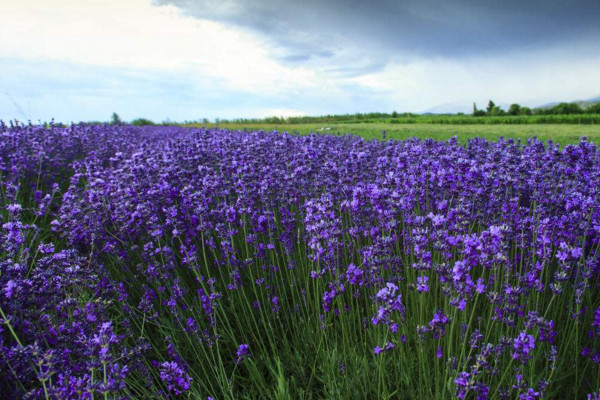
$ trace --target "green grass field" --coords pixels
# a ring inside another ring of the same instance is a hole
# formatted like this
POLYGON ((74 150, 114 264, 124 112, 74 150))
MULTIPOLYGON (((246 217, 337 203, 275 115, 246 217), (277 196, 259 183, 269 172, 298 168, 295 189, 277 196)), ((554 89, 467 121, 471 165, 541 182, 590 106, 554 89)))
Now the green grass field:
MULTIPOLYGON (((341 123, 283 124, 247 124, 225 123, 219 124, 219 127, 234 130, 258 130, 256 129, 296 132, 307 135, 311 132, 333 134, 341 133, 342 134, 349 133, 361 136, 368 139, 380 139, 382 136, 381 131, 386 130, 388 139, 405 140, 413 137, 424 138, 431 138, 437 140, 446 140, 457 135, 459 142, 466 142, 469 138, 482 137, 494 141, 501 137, 525 140, 534 137, 544 141, 550 139, 562 145, 578 143, 582 136, 587 136, 588 140, 600 144, 600 125, 566 124, 504 124, 478 124, 461 125, 449 124, 415 123, 408 124, 368 123, 341 123)), ((190 126, 203 126, 200 124, 191 124, 190 126)), ((209 124, 206 126, 213 126, 216 124, 209 124)))

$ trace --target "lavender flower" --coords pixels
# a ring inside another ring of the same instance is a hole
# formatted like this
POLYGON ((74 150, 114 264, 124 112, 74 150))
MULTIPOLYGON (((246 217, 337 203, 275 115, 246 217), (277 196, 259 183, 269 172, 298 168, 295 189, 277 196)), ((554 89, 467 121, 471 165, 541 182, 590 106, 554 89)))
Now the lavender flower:
POLYGON ((524 330, 513 340, 513 351, 512 358, 520 361, 524 363, 532 357, 531 352, 535 347, 535 341, 534 337, 528 334, 524 330))
POLYGON ((429 291, 429 284, 428 286, 429 278, 426 276, 419 276, 421 277, 417 277, 417 279, 416 288, 419 293, 425 293, 429 291))
MULTIPOLYGON (((147 397, 191 396, 193 378, 208 382, 229 375, 222 388, 229 397, 266 397, 259 386, 239 375, 249 372, 229 364, 215 365, 214 360, 231 358, 238 365, 251 356, 248 344, 240 344, 233 356, 220 354, 239 332, 261 342, 253 350, 262 367, 270 369, 271 355, 258 353, 281 343, 282 359, 299 361, 286 364, 284 376, 314 362, 312 352, 304 352, 299 333, 311 332, 324 351, 345 347, 326 364, 341 372, 346 366, 339 356, 350 354, 383 328, 392 339, 372 350, 379 355, 394 348, 394 343, 409 343, 401 357, 411 360, 419 350, 432 356, 418 358, 427 371, 445 357, 459 398, 543 398, 550 376, 565 376, 552 388, 567 393, 563 382, 589 383, 565 365, 595 377, 600 361, 600 310, 593 297, 600 270, 596 249, 600 243, 600 150, 588 140, 560 149, 556 143, 472 140, 464 144, 426 140, 390 141, 364 140, 356 136, 306 135, 199 128, 72 125, 0 124, 0 377, 0 392, 6 398, 119 398, 147 390, 147 397), (547 362, 528 363, 537 347, 547 362), (507 351, 519 366, 514 372, 508 369, 507 351), (501 377, 517 373, 518 381, 507 384, 501 377), (580 331, 578 342, 569 343, 574 328, 580 331), (530 374, 538 379, 537 386, 522 377, 530 374), (149 357, 168 361, 150 363, 149 357)), ((383 386, 398 367, 378 360, 383 386)), ((452 396, 445 384, 424 389, 441 398, 452 396)), ((352 385, 341 385, 339 396, 353 397, 352 385)), ((407 385, 418 381, 407 369, 407 385)), ((198 390, 215 390, 200 384, 198 390)))
POLYGON ((249 345, 247 344, 240 344, 236 352, 236 358, 235 362, 236 364, 240 364, 243 360, 247 358, 249 353, 249 345))
POLYGON ((374 349, 374 353, 375 355, 379 355, 383 353, 384 352, 391 350, 395 348, 395 346, 392 342, 388 341, 383 347, 376 346, 374 349))
POLYGON ((167 386, 168 391, 176 395, 180 395, 189 391, 192 379, 176 362, 172 361, 170 362, 165 362, 160 365, 160 378, 167 386))

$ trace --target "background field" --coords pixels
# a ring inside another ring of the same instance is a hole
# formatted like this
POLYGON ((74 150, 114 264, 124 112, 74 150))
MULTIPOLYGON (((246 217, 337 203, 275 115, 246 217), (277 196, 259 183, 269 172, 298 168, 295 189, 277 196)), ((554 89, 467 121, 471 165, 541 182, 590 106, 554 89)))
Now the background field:
MULTIPOLYGON (((600 143, 600 125, 596 124, 585 125, 581 124, 464 124, 408 123, 399 124, 397 123, 367 122, 365 123, 335 123, 277 124, 220 123, 219 127, 231 130, 254 130, 258 129, 297 132, 301 134, 308 134, 312 132, 334 134, 344 134, 349 133, 361 136, 368 139, 381 139, 383 130, 385 130, 387 139, 405 140, 413 137, 424 138, 431 138, 437 140, 446 140, 454 136, 462 143, 474 137, 482 137, 495 141, 500 137, 519 139, 524 140, 534 137, 544 141, 550 139, 562 145, 577 143, 583 135, 595 143, 600 143)), ((202 124, 190 124, 187 126, 202 126, 202 124)), ((206 126, 214 126, 218 125, 213 123, 206 126)))

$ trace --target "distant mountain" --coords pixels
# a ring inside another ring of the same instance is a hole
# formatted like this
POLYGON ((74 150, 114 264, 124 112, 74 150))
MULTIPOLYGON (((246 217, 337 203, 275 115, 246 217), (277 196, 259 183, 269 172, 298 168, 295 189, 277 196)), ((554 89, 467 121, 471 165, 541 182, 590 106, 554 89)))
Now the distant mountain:
MULTIPOLYGON (((420 113, 425 115, 430 114, 455 114, 459 113, 470 114, 473 112, 473 102, 457 101, 458 102, 453 102, 441 104, 425 110, 420 113)), ((511 105, 507 103, 495 104, 506 111, 511 105)), ((477 103, 477 109, 485 109, 487 106, 487 102, 481 104, 477 103)))
MULTIPOLYGON (((569 102, 566 103, 574 103, 578 105, 583 109, 585 109, 597 103, 600 103, 600 96, 584 100, 580 100, 569 102)), ((559 104, 561 102, 550 102, 533 108, 538 108, 545 109, 553 107, 559 104)))
POLYGON ((549 102, 551 103, 546 103, 542 105, 534 107, 532 108, 541 109, 547 109, 555 106, 559 104, 559 102, 549 102))
MULTIPOLYGON (((422 111, 418 114, 426 115, 437 114, 456 114, 458 113, 471 114, 473 110, 473 102, 461 101, 456 101, 437 105, 422 111)), ((584 100, 572 101, 577 104, 582 108, 585 109, 592 105, 600 102, 600 96, 584 100)), ((545 109, 553 107, 561 103, 560 101, 546 103, 542 105, 531 107, 533 109, 538 108, 545 109)), ((495 104, 505 111, 509 110, 510 103, 495 104)), ((486 101, 485 103, 477 104, 478 109, 484 109, 488 106, 486 101)), ((529 104, 520 104, 526 106, 529 104)))
POLYGON ((425 115, 438 114, 443 114, 472 113, 472 103, 470 104, 463 102, 449 102, 451 103, 446 103, 435 106, 425 110, 420 113, 425 115))

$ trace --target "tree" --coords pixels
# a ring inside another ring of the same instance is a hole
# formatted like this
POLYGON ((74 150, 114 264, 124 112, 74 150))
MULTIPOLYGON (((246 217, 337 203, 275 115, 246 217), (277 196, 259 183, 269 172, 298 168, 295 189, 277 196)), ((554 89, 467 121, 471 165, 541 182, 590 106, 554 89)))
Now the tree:
POLYGON ((481 116, 485 115, 485 112, 482 110, 477 109, 476 103, 474 101, 473 106, 473 111, 472 115, 475 116, 481 116))
POLYGON ((488 105, 486 109, 486 113, 487 115, 491 115, 493 108, 494 110, 495 104, 492 100, 489 100, 488 105))
POLYGON ((499 116, 504 115, 505 112, 498 106, 494 105, 489 113, 489 115, 494 116, 499 116))
POLYGON ((521 107, 519 104, 513 103, 515 104, 511 104, 507 113, 509 115, 513 116, 520 115, 521 113, 521 107))
POLYGON ((555 114, 579 114, 583 113, 583 111, 579 105, 574 103, 561 103, 551 108, 552 109, 552 113, 555 114))
POLYGON ((154 125, 156 124, 152 121, 148 119, 144 118, 139 118, 132 121, 131 124, 135 126, 143 126, 154 125))
POLYGON ((114 125, 121 125, 122 123, 122 121, 118 114, 115 112, 114 111, 111 118, 113 126, 114 125))
POLYGON ((600 103, 596 103, 586 109, 585 112, 588 113, 600 114, 600 103))
POLYGON ((532 115, 532 110, 528 107, 521 107, 520 110, 519 115, 532 115))

